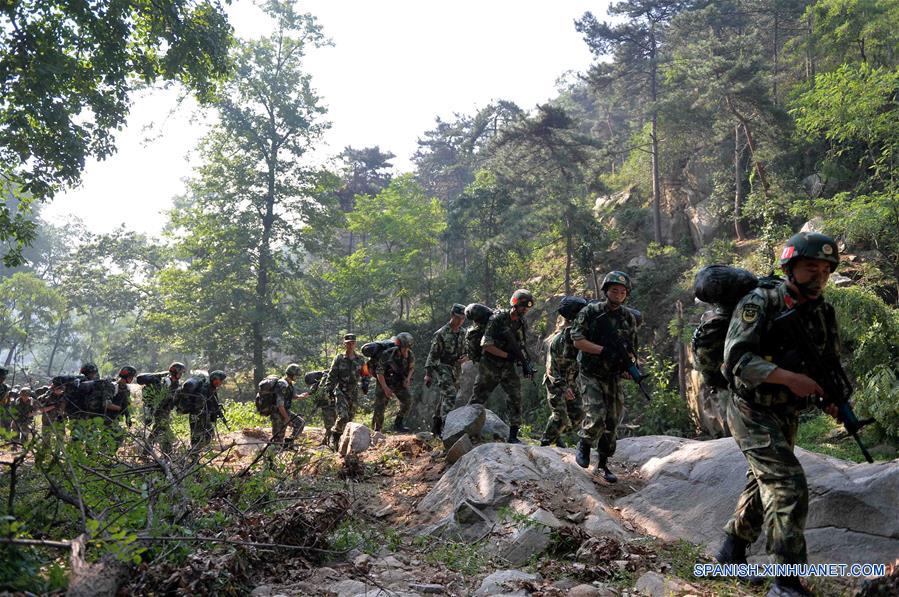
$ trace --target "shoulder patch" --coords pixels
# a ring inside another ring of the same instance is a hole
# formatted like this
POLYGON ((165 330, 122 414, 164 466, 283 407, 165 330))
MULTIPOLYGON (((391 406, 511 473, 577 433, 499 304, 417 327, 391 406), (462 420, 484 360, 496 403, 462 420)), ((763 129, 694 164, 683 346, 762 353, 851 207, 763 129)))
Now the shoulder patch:
POLYGON ((761 310, 760 305, 750 302, 748 302, 742 306, 741 318, 744 323, 751 324, 756 322, 759 317, 761 310))

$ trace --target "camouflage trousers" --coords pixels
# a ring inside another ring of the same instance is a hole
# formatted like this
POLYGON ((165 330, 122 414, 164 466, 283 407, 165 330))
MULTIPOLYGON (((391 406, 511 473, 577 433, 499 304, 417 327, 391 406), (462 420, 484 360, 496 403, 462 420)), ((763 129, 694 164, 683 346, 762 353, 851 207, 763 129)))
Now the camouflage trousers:
POLYGON ((355 415, 357 406, 355 397, 350 397, 340 390, 336 388, 335 393, 335 409, 337 418, 332 429, 332 434, 335 438, 339 438, 342 434, 347 424, 352 421, 355 415))
POLYGON ((435 414, 445 419, 446 415, 455 408, 455 406, 459 385, 454 368, 450 365, 440 364, 433 368, 431 372, 432 383, 435 388, 437 396, 437 401, 435 409, 435 414))
POLYGON ((271 442, 276 443, 283 442, 287 428, 291 428, 291 433, 290 438, 295 439, 301 434, 305 426, 305 421, 300 414, 287 411, 289 419, 285 423, 279 411, 276 409, 270 417, 272 428, 272 435, 271 442))
POLYGON ((580 438, 588 440, 591 444, 595 445, 600 456, 610 457, 614 455, 617 444, 617 428, 623 407, 623 400, 619 377, 602 378, 586 374, 582 371, 578 376, 578 388, 583 401, 584 417, 578 434, 580 438))
POLYGON ((152 428, 150 432, 148 440, 150 444, 158 443, 160 448, 163 453, 167 454, 171 453, 174 439, 174 435, 171 428, 171 408, 158 407, 152 414, 152 428))
POLYGON ((315 407, 320 409, 322 414, 323 424, 325 431, 328 431, 332 429, 337 419, 337 414, 334 400, 322 390, 316 397, 314 403, 315 407))
POLYGON ((478 372, 473 391, 469 404, 479 404, 484 405, 495 388, 501 385, 506 395, 506 403, 510 426, 520 426, 522 413, 521 381, 515 363, 491 358, 485 354, 478 364, 478 372))
POLYGON ((564 390, 554 392, 547 387, 547 401, 551 410, 541 441, 549 444, 556 442, 563 433, 573 429, 579 428, 584 418, 584 410, 582 398, 578 389, 573 387, 574 400, 568 400, 564 390))
POLYGON ((210 443, 214 434, 214 427, 209 410, 204 408, 199 414, 193 414, 189 415, 190 438, 192 450, 200 450, 210 443))
POLYGON ((807 482, 804 472, 794 453, 794 445, 798 424, 798 413, 790 410, 755 406, 738 396, 734 396, 727 403, 727 421, 732 434, 748 462, 747 482, 738 500, 735 511, 725 527, 725 532, 750 542, 756 541, 764 525, 767 539, 766 550, 776 563, 799 564, 808 562, 804 534, 809 498, 807 482))
MULTIPOLYGON (((373 409, 372 426, 375 431, 381 431, 383 427, 384 417, 387 404, 389 400, 378 382, 375 385, 375 395, 373 409)), ((403 420, 410 411, 412 399, 408 388, 400 387, 399 389, 391 388, 399 403, 399 409, 396 417, 403 420)))

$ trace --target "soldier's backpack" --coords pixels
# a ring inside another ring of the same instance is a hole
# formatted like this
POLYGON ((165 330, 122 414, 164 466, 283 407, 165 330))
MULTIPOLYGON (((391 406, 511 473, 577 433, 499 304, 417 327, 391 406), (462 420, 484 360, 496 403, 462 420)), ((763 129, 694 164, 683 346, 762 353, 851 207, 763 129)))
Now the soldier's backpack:
POLYGON ((161 385, 162 380, 168 373, 166 370, 165 372, 143 373, 136 376, 135 383, 142 386, 157 386, 161 385))
POLYGON ((203 375, 199 374, 195 374, 185 381, 176 392, 174 398, 174 404, 176 409, 179 414, 198 414, 202 412, 205 406, 206 398, 203 392, 208 379, 203 375))
POLYGON ((470 320, 481 326, 485 326, 494 312, 490 307, 482 304, 471 304, 466 310, 466 317, 470 320))
POLYGON ((705 267, 698 272, 694 281, 694 296, 701 301, 713 305, 701 317, 700 324, 693 333, 691 344, 696 368, 702 376, 705 384, 717 388, 728 388, 728 382, 721 369, 724 359, 724 351, 726 338, 732 313, 738 302, 747 294, 758 287, 773 289, 781 279, 773 275, 759 278, 747 270, 718 264, 705 267))
POLYGON ((107 379, 99 379, 97 380, 78 380, 72 384, 66 394, 66 413, 73 418, 88 418, 105 415, 105 403, 112 400, 117 392, 115 383, 107 379))
POLYGON ((362 355, 371 360, 376 359, 387 349, 396 345, 394 341, 390 339, 384 340, 369 342, 362 346, 361 351, 362 355))
POLYGON ((279 379, 277 376, 268 376, 259 383, 255 400, 256 409, 259 414, 265 416, 270 416, 274 411, 276 400, 276 391, 279 379))

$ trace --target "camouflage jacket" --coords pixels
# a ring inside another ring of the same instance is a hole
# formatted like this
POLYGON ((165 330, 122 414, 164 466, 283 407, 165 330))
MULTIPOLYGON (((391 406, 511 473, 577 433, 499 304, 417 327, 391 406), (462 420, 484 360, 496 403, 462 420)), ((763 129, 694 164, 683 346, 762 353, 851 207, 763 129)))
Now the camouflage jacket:
POLYGON ((280 378, 274 388, 275 405, 275 409, 281 406, 285 406, 285 409, 290 410, 293 401, 296 397, 298 393, 294 384, 284 378, 280 378))
POLYGON ((479 362, 483 353, 483 349, 481 343, 484 333, 484 327, 476 324, 467 329, 465 333, 465 348, 466 354, 471 361, 476 363, 479 362))
POLYGON ((338 354, 334 359, 327 375, 326 387, 327 393, 332 395, 338 390, 346 396, 352 399, 357 398, 361 374, 361 369, 366 359, 361 355, 355 354, 349 358, 344 354, 338 354))
MULTIPOLYGON (((723 371, 739 394, 759 404, 766 405, 784 403, 795 399, 786 386, 764 383, 765 379, 778 367, 778 362, 784 355, 774 354, 780 350, 771 347, 782 344, 783 338, 773 338, 771 326, 776 316, 790 308, 795 308, 810 340, 820 354, 838 356, 840 352, 840 339, 833 307, 822 299, 799 304, 789 293, 786 283, 782 282, 771 288, 757 288, 742 298, 735 308, 729 324, 725 345, 723 371)), ((800 374, 807 371, 793 371, 800 374)))
POLYGON ((513 343, 516 343, 522 352, 526 354, 526 322, 521 318, 512 320, 510 310, 498 310, 489 318, 481 343, 482 347, 493 345, 506 352, 513 352, 513 343))
POLYGON ((111 401, 111 403, 121 408, 121 410, 116 412, 107 411, 107 416, 114 418, 125 417, 129 415, 128 411, 131 401, 131 391, 127 384, 117 384, 116 392, 111 401))
POLYGON ((406 357, 402 356, 399 346, 394 346, 383 351, 378 359, 377 368, 377 373, 383 375, 388 386, 392 389, 398 389, 404 386, 405 380, 409 373, 414 367, 414 355, 410 349, 406 357))
POLYGON ((451 326, 448 322, 438 330, 434 335, 425 364, 425 368, 430 371, 439 365, 448 365, 454 369, 458 368, 458 361, 465 353, 465 331, 461 326, 457 331, 453 331, 451 326))
POLYGON ((604 347, 603 352, 597 355, 580 352, 577 358, 580 370, 591 376, 608 378, 618 376, 622 371, 612 358, 615 349, 605 345, 615 343, 636 355, 637 347, 637 320, 632 312, 622 307, 610 309, 607 301, 597 301, 590 303, 580 311, 571 328, 570 334, 572 341, 584 339, 604 347))
POLYGON ((571 326, 561 330, 546 340, 545 345, 546 358, 545 363, 545 371, 543 382, 551 393, 559 394, 570 388, 575 388, 578 374, 578 366, 577 362, 578 350, 574 347, 571 335, 571 326))

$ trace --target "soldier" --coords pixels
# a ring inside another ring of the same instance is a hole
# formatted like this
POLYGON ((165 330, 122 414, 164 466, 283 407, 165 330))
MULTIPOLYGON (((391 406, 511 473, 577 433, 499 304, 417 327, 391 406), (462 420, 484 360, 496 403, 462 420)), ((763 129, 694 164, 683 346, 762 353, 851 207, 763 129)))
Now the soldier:
POLYGON ((606 275, 601 286, 606 300, 591 303, 582 309, 572 325, 570 334, 575 347, 579 350, 578 361, 579 366, 578 385, 584 405, 585 416, 578 434, 580 438, 576 452, 576 463, 586 469, 589 465, 591 448, 595 446, 599 455, 595 472, 602 472, 603 478, 609 483, 617 483, 617 477, 608 468, 607 461, 615 452, 617 427, 623 405, 622 389, 620 383, 623 373, 613 356, 618 350, 624 350, 632 357, 636 356, 637 344, 636 332, 637 322, 634 313, 622 306, 632 290, 632 283, 628 275, 620 271, 613 271, 606 275))
MULTIPOLYGON (((823 300, 823 289, 839 262, 839 253, 834 240, 820 233, 800 232, 785 243, 779 262, 787 280, 770 287, 757 288, 741 299, 734 310, 726 337, 723 370, 735 391, 727 403, 727 421, 732 434, 749 464, 748 481, 725 528, 726 538, 716 558, 723 563, 746 563, 746 548, 758 537, 764 524, 767 540, 766 550, 778 564, 802 564, 808 562, 804 532, 809 500, 807 481, 800 463, 793 452, 800 411, 808 406, 810 396, 824 396, 823 389, 798 366, 790 370, 780 366, 785 360, 776 343, 794 344, 794 339, 774 338, 771 323, 778 314, 793 308, 819 354, 839 356, 840 344, 834 308, 823 300)), ((768 596, 810 595, 796 577, 776 577, 768 596)), ((836 416, 836 407, 828 407, 829 414, 836 416)))
POLYGON ((305 392, 299 395, 301 399, 313 397, 313 405, 321 410, 324 428, 324 434, 320 445, 331 445, 331 430, 337 418, 333 397, 327 392, 327 370, 308 372, 304 377, 304 381, 309 389, 305 392))
POLYGON ((521 422, 521 385, 519 376, 516 370, 516 363, 521 365, 526 374, 534 375, 526 350, 526 324, 523 317, 534 304, 534 297, 528 290, 518 289, 510 297, 510 310, 497 310, 490 318, 486 326, 481 343, 483 355, 480 361, 472 397, 468 404, 485 404, 491 393, 500 384, 506 394, 506 401, 510 424, 509 443, 519 443, 518 434, 521 422))
POLYGON ((375 431, 382 431, 384 416, 388 400, 395 396, 399 403, 399 409, 394 422, 393 429, 399 433, 407 433, 411 430, 404 425, 404 420, 411 407, 411 395, 409 390, 414 369, 414 357, 411 351, 413 336, 407 332, 400 332, 394 339, 396 345, 383 351, 379 357, 376 372, 377 383, 375 387, 375 397, 373 411, 372 425, 375 431))
POLYGON ((447 412, 453 410, 458 391, 462 365, 467 358, 465 351, 464 332, 462 326, 465 316, 465 307, 460 304, 453 304, 450 321, 439 329, 434 335, 425 365, 424 383, 427 388, 436 380, 438 397, 432 422, 432 432, 436 435, 440 435, 447 412))
POLYGON ((354 417, 359 396, 360 379, 365 358, 355 353, 356 335, 349 333, 344 336, 344 353, 336 355, 327 374, 326 393, 334 396, 337 418, 331 431, 331 437, 335 451, 339 445, 339 441, 345 427, 354 417))
POLYGON ((189 422, 191 442, 191 450, 196 452, 203 448, 210 443, 215 431, 215 424, 218 419, 223 418, 222 408, 217 395, 218 389, 227 377, 226 372, 219 370, 214 370, 209 374, 208 379, 203 377, 191 378, 190 382, 197 381, 189 388, 186 383, 179 391, 192 393, 200 403, 199 411, 189 415, 189 422))
POLYGON ((11 429, 12 425, 12 414, 10 409, 12 401, 10 394, 10 387, 5 383, 8 373, 8 369, 0 366, 0 428, 7 430, 11 429))
POLYGON ((566 296, 562 300, 557 311, 564 319, 564 327, 546 340, 545 346, 546 362, 543 384, 546 388, 549 406, 552 412, 547 422, 541 441, 541 446, 548 446, 555 442, 559 447, 565 447, 561 435, 571 429, 579 428, 584 416, 582 399, 577 385, 578 369, 577 357, 578 353, 571 338, 571 325, 579 312, 588 304, 582 297, 566 296))
POLYGON ((117 422, 122 419, 125 420, 127 427, 131 427, 132 422, 130 412, 131 392, 128 384, 132 383, 138 371, 133 367, 129 366, 121 367, 116 385, 116 391, 111 401, 107 402, 105 410, 106 414, 105 419, 107 426, 112 432, 117 446, 120 445, 124 437, 124 433, 120 426, 117 422))
POLYGON ((27 441, 31 433, 33 417, 37 408, 32 398, 31 387, 25 386, 19 389, 18 395, 12 407, 13 417, 13 426, 14 430, 18 435, 18 443, 23 446, 27 441))
MULTIPOLYGON (((174 408, 174 397, 181 384, 181 380, 187 368, 182 362, 173 362, 166 373, 145 376, 148 381, 143 392, 146 419, 152 422, 152 426, 148 440, 151 445, 158 442, 161 451, 166 454, 171 453, 174 435, 171 429, 171 413, 174 408)), ((143 382, 144 374, 138 377, 138 384, 143 382)))
POLYGON ((295 386, 295 381, 301 370, 299 364, 290 364, 285 370, 284 376, 278 381, 274 388, 275 408, 271 414, 272 432, 271 443, 278 443, 283 442, 285 446, 290 446, 303 430, 305 422, 301 415, 289 412, 294 398, 298 398, 295 386), (292 428, 291 436, 285 440, 285 433, 288 426, 292 428))
POLYGON ((92 381, 99 379, 99 373, 98 368, 93 362, 88 362, 83 364, 79 372, 82 379, 92 381))
POLYGON ((465 349, 467 358, 472 362, 476 364, 480 362, 483 352, 483 348, 481 342, 489 319, 493 312, 490 308, 478 303, 472 303, 465 307, 465 318, 473 323, 467 330, 465 334, 465 349))

